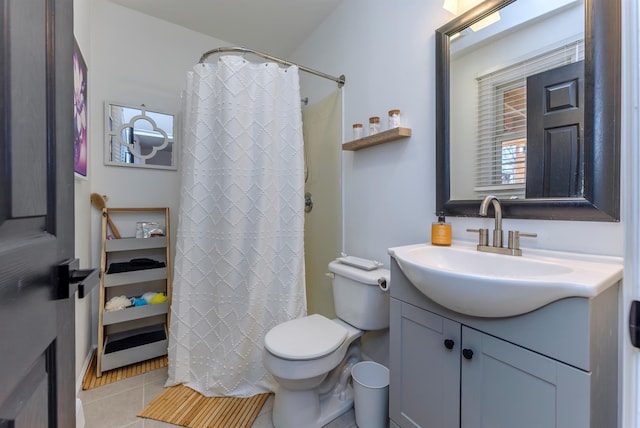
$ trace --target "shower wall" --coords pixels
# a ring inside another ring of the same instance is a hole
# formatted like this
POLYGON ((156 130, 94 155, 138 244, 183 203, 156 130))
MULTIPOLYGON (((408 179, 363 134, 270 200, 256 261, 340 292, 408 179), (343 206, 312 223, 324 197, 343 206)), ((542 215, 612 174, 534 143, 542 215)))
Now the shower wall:
POLYGON ((318 313, 330 318, 335 318, 331 280, 327 275, 329 262, 340 255, 341 235, 341 187, 341 94, 339 90, 319 101, 303 108, 303 128, 307 174, 305 192, 311 193, 313 201, 313 209, 305 215, 305 252, 307 308, 309 314, 318 313))

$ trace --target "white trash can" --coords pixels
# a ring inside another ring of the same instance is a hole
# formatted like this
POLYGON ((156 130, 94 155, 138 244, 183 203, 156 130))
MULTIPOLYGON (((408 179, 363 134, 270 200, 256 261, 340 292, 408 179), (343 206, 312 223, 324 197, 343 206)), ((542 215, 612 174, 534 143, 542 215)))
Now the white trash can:
POLYGON ((358 428, 386 428, 388 425, 388 400, 389 372, 388 368, 378 363, 371 361, 361 361, 353 366, 351 371, 353 382, 355 418, 358 428))

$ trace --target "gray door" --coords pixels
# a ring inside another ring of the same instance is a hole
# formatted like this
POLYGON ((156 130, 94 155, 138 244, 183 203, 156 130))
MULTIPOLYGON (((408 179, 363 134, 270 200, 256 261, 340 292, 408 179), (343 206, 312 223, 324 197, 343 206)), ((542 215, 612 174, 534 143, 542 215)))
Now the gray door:
POLYGON ((555 197, 583 197, 584 129, 584 61, 580 61, 527 77, 527 143, 526 198, 555 197))
POLYGON ((461 392, 461 428, 558 428, 589 427, 590 403, 590 374, 562 363, 470 328, 462 326, 461 392))
POLYGON ((392 369, 390 373, 390 418, 401 427, 444 428, 459 428, 460 422, 459 392, 460 388, 460 324, 433 313, 391 298, 390 365, 392 369))
POLYGON ((66 297, 70 290, 57 288, 56 265, 73 256, 74 231, 73 226, 74 179, 73 174, 73 35, 72 0, 0 0, 2 17, 0 27, 0 228, 0 427, 30 428, 49 427, 69 428, 75 426, 74 299, 66 297))

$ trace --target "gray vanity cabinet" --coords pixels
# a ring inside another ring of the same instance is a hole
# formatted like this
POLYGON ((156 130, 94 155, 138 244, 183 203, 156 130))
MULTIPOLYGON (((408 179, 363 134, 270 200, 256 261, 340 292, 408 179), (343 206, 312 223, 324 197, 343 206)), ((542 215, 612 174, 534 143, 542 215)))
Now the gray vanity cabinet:
POLYGON ((462 428, 494 427, 540 428, 545 427, 589 427, 589 374, 564 364, 470 328, 462 326, 461 387, 460 391, 461 421, 462 428))
POLYGON ((592 299, 569 298, 521 316, 504 318, 476 318, 452 312, 428 299, 413 287, 392 258, 391 270, 390 381, 390 415, 392 427, 455 428, 528 428, 609 428, 617 426, 617 359, 617 286, 592 299))
POLYGON ((390 413, 394 421, 402 427, 476 428, 481 427, 588 427, 589 374, 569 366, 433 313, 392 298, 391 309, 391 382, 390 413))
POLYGON ((390 362, 390 417, 402 427, 423 427, 458 428, 460 424, 459 404, 460 390, 460 348, 461 324, 395 299, 391 299, 390 362))

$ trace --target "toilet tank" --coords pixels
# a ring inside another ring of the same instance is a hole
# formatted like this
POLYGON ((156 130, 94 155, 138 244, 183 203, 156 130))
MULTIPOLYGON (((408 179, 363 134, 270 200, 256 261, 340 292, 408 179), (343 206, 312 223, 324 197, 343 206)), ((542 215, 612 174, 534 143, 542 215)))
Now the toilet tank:
POLYGON ((368 271, 341 263, 333 260, 329 265, 329 270, 334 274, 333 285, 333 293, 335 309, 337 317, 357 328, 363 330, 380 330, 389 327, 389 293, 381 289, 379 285, 379 279, 384 279, 388 286, 390 275, 389 269, 380 268, 368 271))

